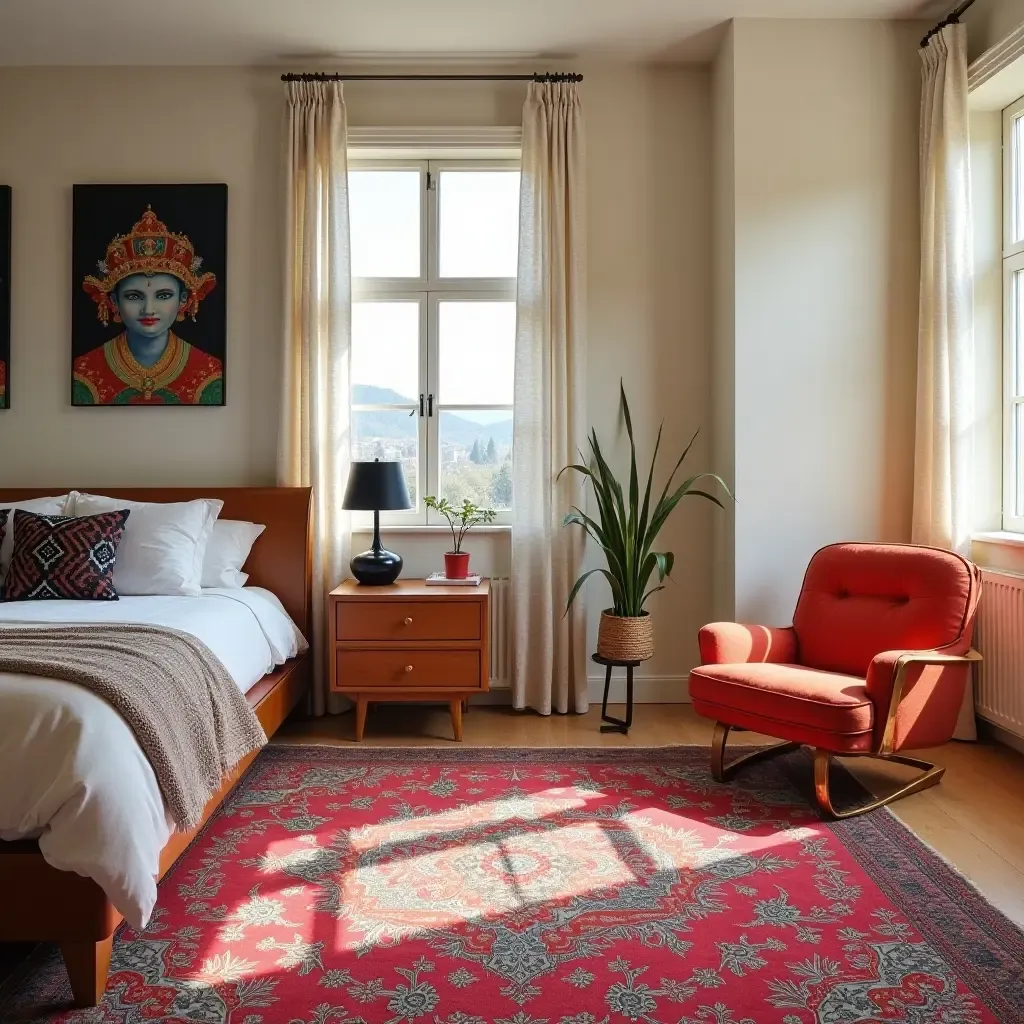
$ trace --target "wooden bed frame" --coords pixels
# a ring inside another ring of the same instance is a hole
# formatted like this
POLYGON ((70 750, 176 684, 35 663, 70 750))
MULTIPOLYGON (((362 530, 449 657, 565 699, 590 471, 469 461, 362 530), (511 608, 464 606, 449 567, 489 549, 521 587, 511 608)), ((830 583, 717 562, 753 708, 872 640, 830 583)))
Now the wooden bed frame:
MULTIPOLYGON (((0 842, 0 941, 54 941, 60 944, 77 1007, 96 1006, 105 988, 115 930, 123 919, 94 880, 53 868, 44 860, 35 841, 0 842)), ((237 488, 195 487, 191 488, 95 488, 95 493, 141 501, 171 502, 206 497, 223 499, 222 518, 253 521, 267 525, 245 565, 250 584, 274 591, 305 636, 311 638, 312 590, 311 488, 237 488)), ((311 655, 307 653, 269 674, 248 691, 247 697, 268 736, 274 733, 307 690, 311 674, 311 655)), ((174 833, 162 851, 160 866, 161 879, 199 829, 186 833, 174 833)), ((252 754, 239 764, 204 810, 203 824, 217 808, 256 755, 252 754)), ((66 493, 70 488, 0 489, 0 507, 17 500, 66 493)))

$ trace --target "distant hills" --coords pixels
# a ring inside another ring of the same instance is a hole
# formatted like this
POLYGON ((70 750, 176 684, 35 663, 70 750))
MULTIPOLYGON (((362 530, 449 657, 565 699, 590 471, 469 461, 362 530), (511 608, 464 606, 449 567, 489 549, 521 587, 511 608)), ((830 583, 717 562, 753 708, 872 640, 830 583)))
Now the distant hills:
MULTIPOLYGON (((447 442, 471 448, 474 442, 478 440, 484 445, 492 436, 497 447, 509 447, 512 442, 512 420, 508 419, 486 424, 474 421, 465 415, 443 411, 441 427, 442 439, 447 442)), ((396 439, 415 438, 418 428, 418 414, 399 411, 367 411, 359 413, 358 431, 360 435, 396 439)), ((416 401, 391 389, 366 385, 354 385, 352 391, 353 405, 407 403, 416 401)))

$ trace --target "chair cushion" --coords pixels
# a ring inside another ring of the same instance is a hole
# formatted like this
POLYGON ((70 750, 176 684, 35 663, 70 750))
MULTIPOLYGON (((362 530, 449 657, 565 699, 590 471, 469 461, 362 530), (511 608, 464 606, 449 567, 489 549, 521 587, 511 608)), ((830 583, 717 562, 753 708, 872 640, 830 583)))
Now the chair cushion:
MULTIPOLYGON (((690 695, 694 702, 706 701, 721 709, 733 709, 765 720, 761 731, 771 735, 782 735, 774 729, 774 723, 787 723, 829 734, 848 735, 870 733, 873 727, 874 707, 867 693, 864 679, 790 664, 751 663, 702 666, 693 670, 690 676, 690 695)), ((728 717, 716 717, 728 724, 748 724, 749 720, 730 723, 728 717)))
POLYGON ((972 586, 971 564, 957 554, 937 549, 906 545, 844 543, 828 546, 815 553, 808 567, 793 620, 798 640, 800 663, 811 668, 864 677, 874 656, 889 650, 928 650, 952 644, 964 635, 972 586))

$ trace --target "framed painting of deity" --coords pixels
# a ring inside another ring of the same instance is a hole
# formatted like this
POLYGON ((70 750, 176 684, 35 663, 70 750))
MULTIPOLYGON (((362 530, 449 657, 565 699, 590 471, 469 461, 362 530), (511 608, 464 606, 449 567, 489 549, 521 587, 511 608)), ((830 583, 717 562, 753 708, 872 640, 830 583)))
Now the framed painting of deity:
POLYGON ((225 405, 227 186, 223 184, 189 184, 185 185, 75 185, 73 193, 72 404, 76 406, 218 406, 225 405))
POLYGON ((10 408, 11 382, 10 355, 11 315, 11 237, 12 191, 10 186, 0 186, 0 409, 10 408))

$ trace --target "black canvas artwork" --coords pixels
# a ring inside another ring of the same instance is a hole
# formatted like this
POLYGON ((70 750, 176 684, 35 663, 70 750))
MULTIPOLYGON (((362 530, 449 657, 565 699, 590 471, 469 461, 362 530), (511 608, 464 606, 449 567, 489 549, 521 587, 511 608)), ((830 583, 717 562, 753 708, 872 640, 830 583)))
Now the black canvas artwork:
POLYGON ((10 408, 11 388, 10 338, 11 332, 11 237, 12 191, 10 186, 0 186, 0 409, 10 408))
POLYGON ((187 185, 74 185, 72 336, 72 403, 77 406, 114 405, 151 406, 182 405, 218 406, 225 404, 227 186, 222 184, 187 185))

